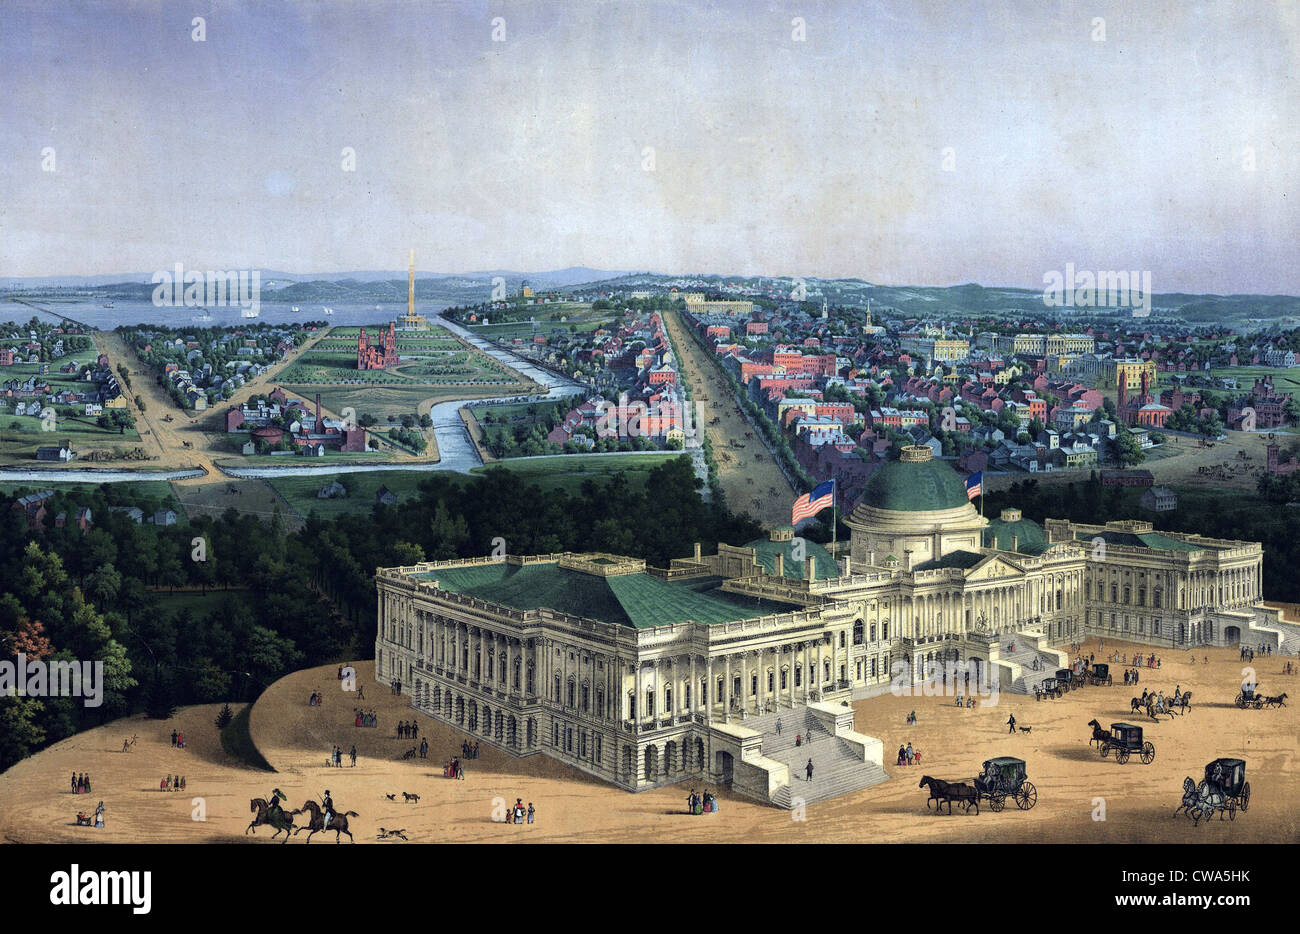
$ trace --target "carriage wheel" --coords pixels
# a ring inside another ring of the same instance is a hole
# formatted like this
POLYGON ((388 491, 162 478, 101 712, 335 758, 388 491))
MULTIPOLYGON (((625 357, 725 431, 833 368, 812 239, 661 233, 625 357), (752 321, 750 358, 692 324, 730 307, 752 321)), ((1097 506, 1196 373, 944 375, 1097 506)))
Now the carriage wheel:
POLYGON ((1236 698, 1235 701, 1237 707, 1244 709, 1245 705, 1245 700, 1243 694, 1239 693, 1236 698))
POLYGON ((1240 797, 1240 808, 1243 812, 1247 810, 1250 796, 1250 785, 1247 781, 1243 786, 1240 797))
POLYGON ((1122 765, 1127 763, 1130 756, 1130 752, 1127 748, 1117 750, 1116 757, 1117 762, 1122 765))
POLYGON ((994 795, 989 797, 990 809, 995 812, 1000 812, 1004 810, 1005 806, 1005 795, 994 795))
POLYGON ((1231 799, 1229 799, 1227 807, 1228 815, 1230 821, 1235 821, 1236 807, 1235 802, 1231 799))
POLYGON ((1100 754, 1104 758, 1108 757, 1109 753, 1109 744, 1104 741, 1101 745, 1100 754))
POLYGON ((1149 764, 1155 759, 1155 752, 1153 744, 1148 740, 1143 746, 1140 753, 1140 757, 1143 764, 1149 764))
POLYGON ((1035 805, 1037 798, 1036 788, 1031 782, 1025 781, 1018 790, 1015 796, 1015 800, 1018 808, 1022 810, 1029 810, 1035 805))

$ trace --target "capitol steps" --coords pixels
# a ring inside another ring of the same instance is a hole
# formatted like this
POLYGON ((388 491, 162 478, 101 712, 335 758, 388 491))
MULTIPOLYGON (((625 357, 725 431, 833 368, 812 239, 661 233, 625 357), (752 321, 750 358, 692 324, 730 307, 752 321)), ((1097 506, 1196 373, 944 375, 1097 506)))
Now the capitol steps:
POLYGON ((789 810, 795 806, 795 799, 801 799, 803 804, 811 804, 863 789, 887 780, 889 776, 881 767, 863 761, 855 755, 848 744, 837 738, 830 738, 798 749, 799 757, 784 758, 790 769, 791 783, 780 787, 772 796, 772 804, 789 810), (813 782, 804 781, 806 761, 811 757, 814 764, 813 782))

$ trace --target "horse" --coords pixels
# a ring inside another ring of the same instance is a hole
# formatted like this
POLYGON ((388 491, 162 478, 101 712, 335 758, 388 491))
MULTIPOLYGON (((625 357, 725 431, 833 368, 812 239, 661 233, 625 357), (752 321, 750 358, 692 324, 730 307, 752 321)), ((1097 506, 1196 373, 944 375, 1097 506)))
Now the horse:
POLYGON ((274 821, 268 817, 269 805, 265 799, 259 797, 250 800, 250 812, 257 812, 255 816, 246 829, 246 836, 250 831, 255 834, 256 826, 269 825, 275 828, 272 838, 273 840, 282 830, 287 834, 281 844, 288 842, 290 832, 295 825, 291 815, 286 815, 281 809, 278 821, 274 821))
POLYGON ((1286 707, 1284 702, 1288 696, 1285 692, 1277 696, 1268 696, 1264 698, 1264 707, 1271 707, 1275 706, 1282 707, 1286 707))
POLYGON ((331 822, 328 828, 324 828, 324 815, 318 803, 309 800, 304 803, 302 808, 293 810, 290 814, 295 815, 306 812, 310 814, 309 824, 294 830, 294 836, 303 829, 309 829, 309 835, 306 842, 309 844, 312 835, 317 832, 324 832, 328 829, 336 830, 336 844, 340 842, 340 834, 345 834, 349 836, 351 842, 355 843, 355 839, 348 829, 348 823, 347 818, 360 816, 357 812, 351 811, 336 813, 331 818, 331 822))
POLYGON ((1177 816, 1180 812, 1184 812, 1194 820, 1194 824, 1199 822, 1200 814, 1200 802, 1197 792, 1197 786, 1193 779, 1189 776, 1184 779, 1183 787, 1184 791, 1182 801, 1179 807, 1175 809, 1173 816, 1177 816))
POLYGON ((979 798, 977 790, 969 785, 960 782, 956 783, 945 782, 928 776, 924 776, 917 787, 929 787, 930 796, 927 800, 927 810, 932 799, 941 802, 936 806, 935 813, 940 813, 943 804, 946 800, 948 807, 948 815, 952 814, 952 801, 955 797, 965 808, 969 813, 970 805, 974 804, 977 816, 979 812, 979 798))
POLYGON ((1188 691, 1180 695, 1174 699, 1167 699, 1167 705, 1172 709, 1177 708, 1180 714, 1184 714, 1191 709, 1191 702, 1192 692, 1188 691))
POLYGON ((1103 744, 1110 739, 1110 735, 1108 731, 1101 727, 1100 723, 1095 718, 1087 723, 1092 729, 1092 735, 1089 741, 1090 746, 1094 743, 1103 744))
POLYGON ((1135 697, 1131 699, 1130 713, 1138 713, 1143 711, 1144 705, 1140 698, 1135 697))

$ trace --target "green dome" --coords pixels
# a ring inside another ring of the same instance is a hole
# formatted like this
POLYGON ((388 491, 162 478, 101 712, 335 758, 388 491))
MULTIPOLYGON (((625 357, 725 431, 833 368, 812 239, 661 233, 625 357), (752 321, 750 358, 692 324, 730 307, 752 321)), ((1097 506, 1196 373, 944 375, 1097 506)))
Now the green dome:
POLYGON ((963 480, 947 463, 933 459, 917 461, 904 459, 884 464, 872 474, 866 484, 860 504, 884 510, 911 512, 951 510, 967 505, 969 501, 963 480))
POLYGON ((999 550, 1011 552, 1014 546, 1019 553, 1032 555, 1041 554, 1046 548, 1048 544, 1044 530, 1040 525, 1032 520, 1021 518, 1015 521, 1008 521, 1002 518, 997 518, 990 521, 985 535, 986 543, 999 550))

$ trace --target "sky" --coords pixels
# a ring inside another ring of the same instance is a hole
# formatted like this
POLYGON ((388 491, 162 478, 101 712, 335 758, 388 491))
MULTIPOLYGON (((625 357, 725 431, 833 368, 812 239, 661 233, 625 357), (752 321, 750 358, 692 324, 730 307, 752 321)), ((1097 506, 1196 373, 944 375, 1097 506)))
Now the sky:
POLYGON ((78 2, 3 0, 0 4, 0 278, 101 274, 169 269, 403 270, 411 248, 422 271, 545 270, 574 266, 681 273, 857 277, 886 284, 1041 286, 1050 270, 1150 270, 1155 291, 1299 293, 1300 0, 1038 0, 819 2, 604 0, 537 2, 78 2))

